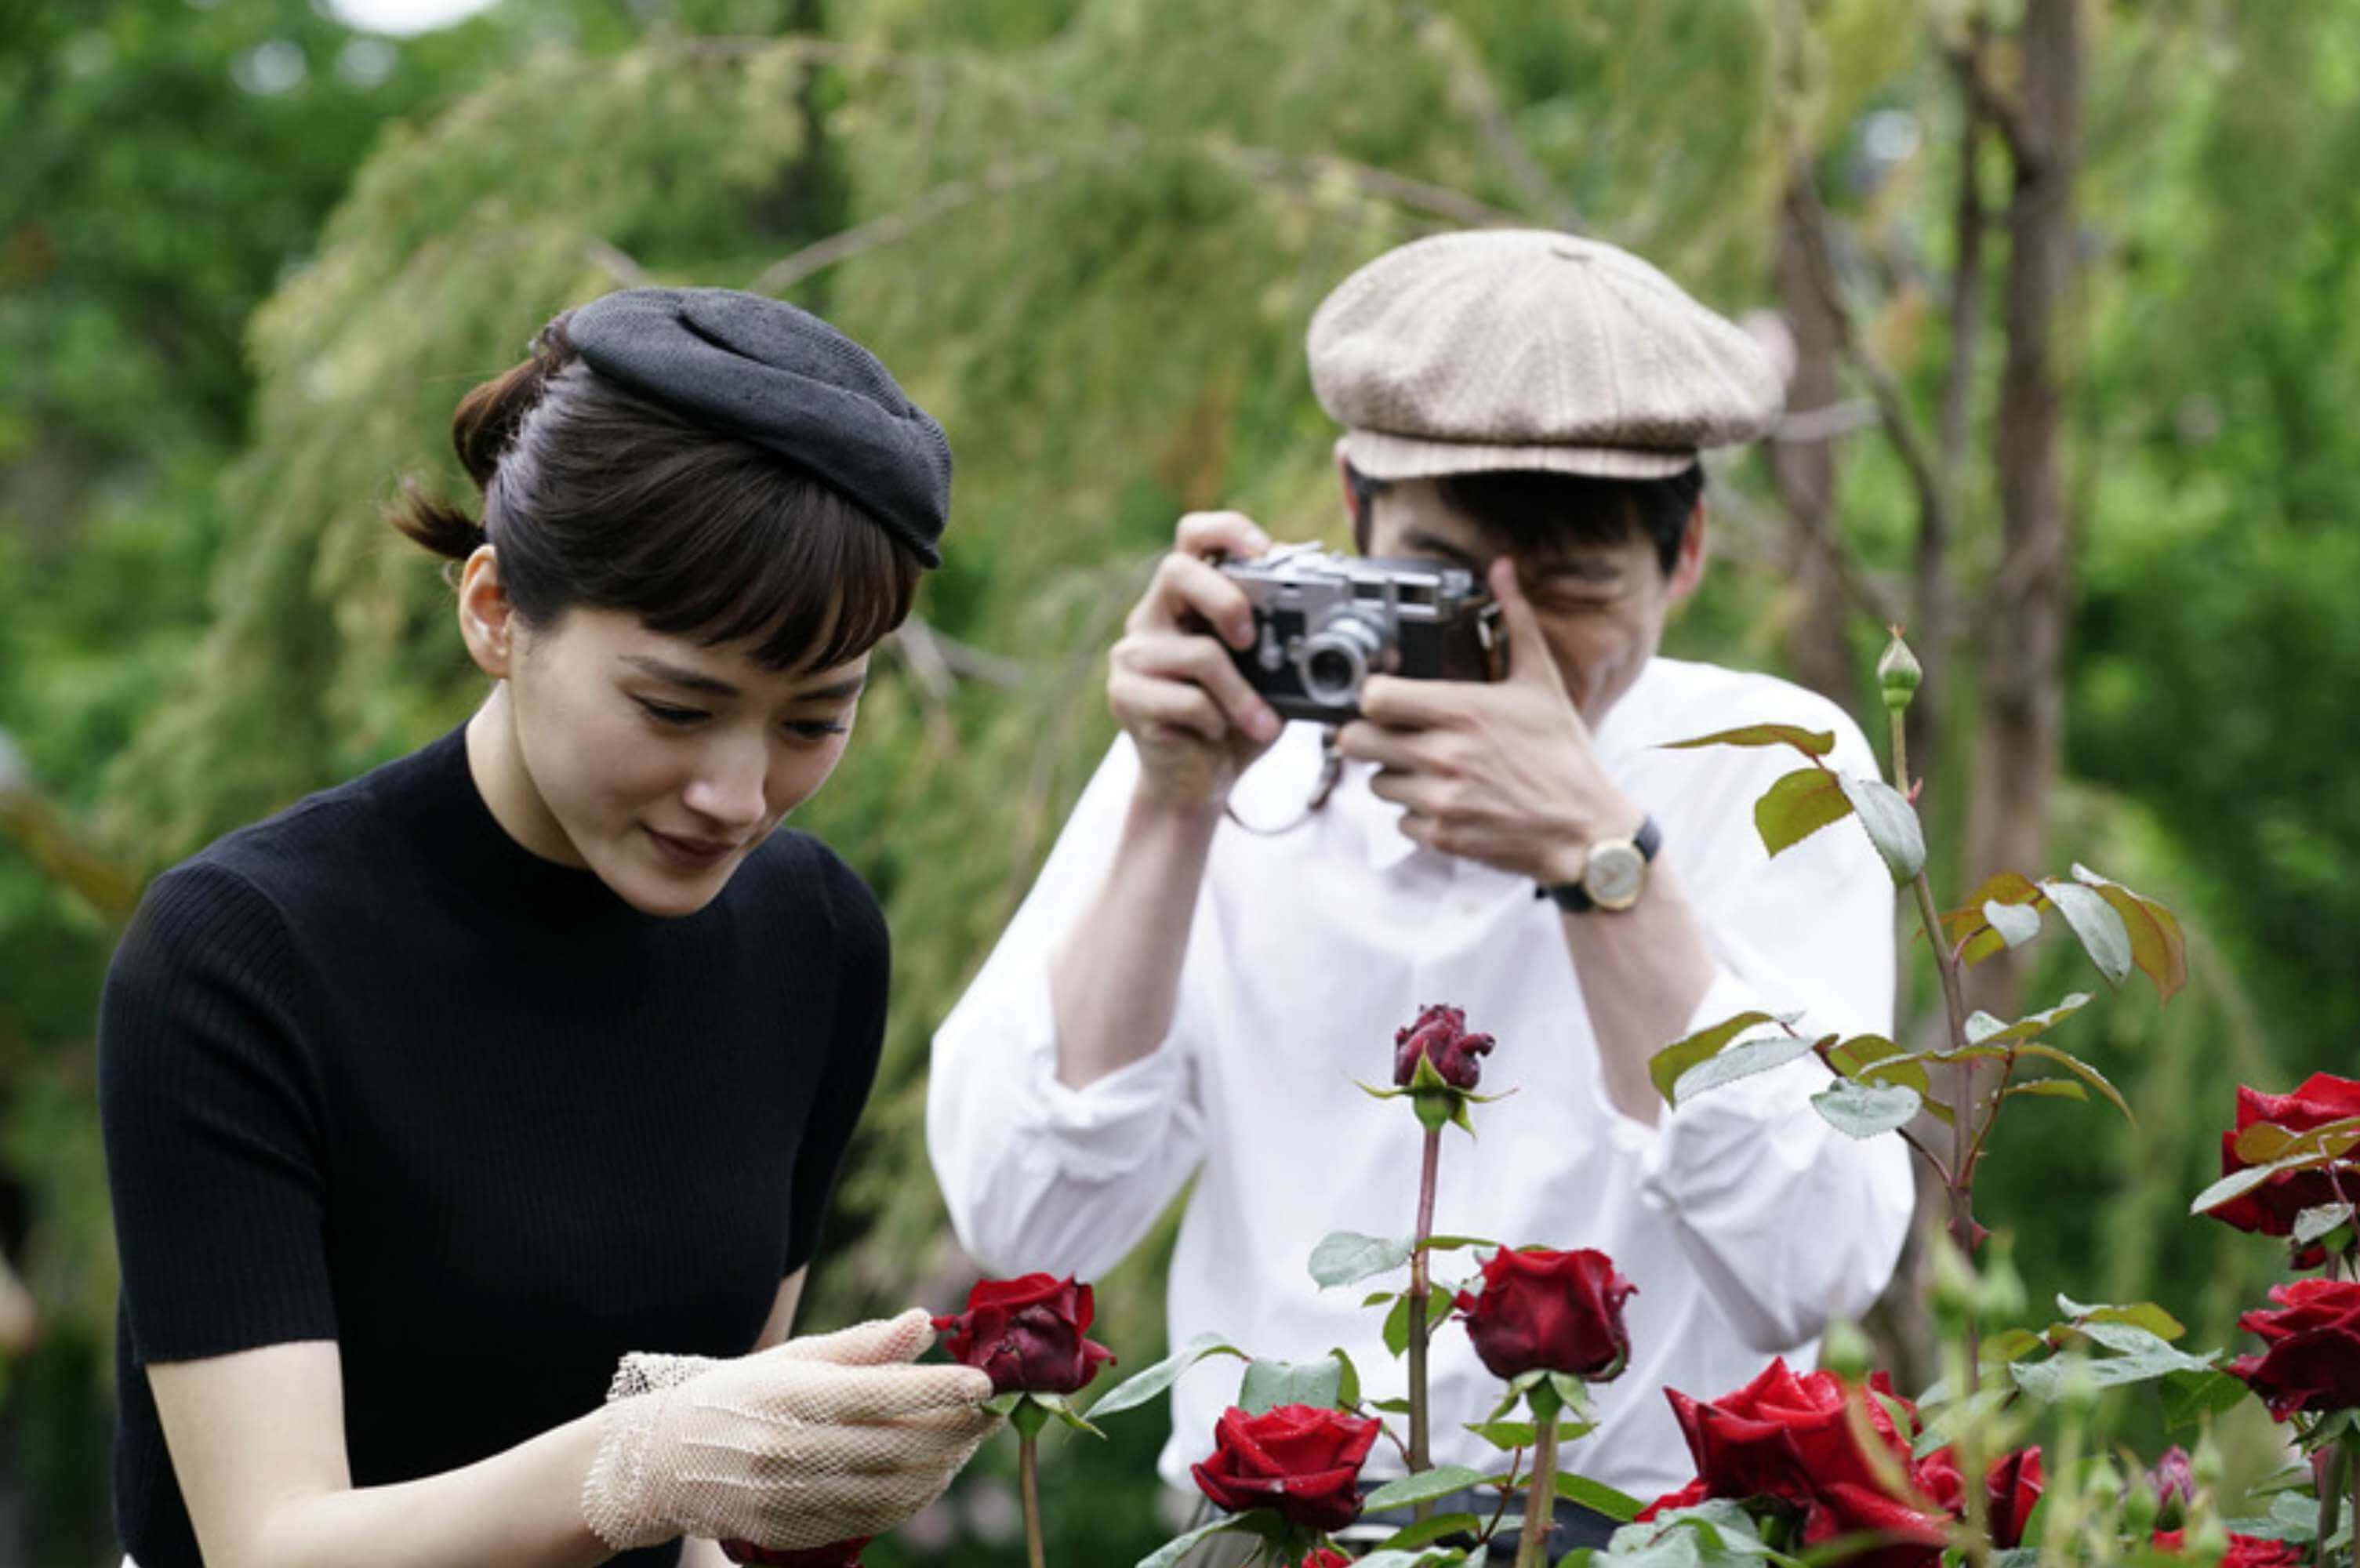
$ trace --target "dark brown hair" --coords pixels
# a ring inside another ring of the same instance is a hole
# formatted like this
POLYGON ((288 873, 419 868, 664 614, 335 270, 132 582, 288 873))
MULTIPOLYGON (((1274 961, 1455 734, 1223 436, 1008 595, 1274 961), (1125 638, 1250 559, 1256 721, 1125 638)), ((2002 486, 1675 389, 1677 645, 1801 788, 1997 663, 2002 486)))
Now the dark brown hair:
POLYGON ((750 639, 756 661, 779 671, 833 668, 873 647, 907 616, 923 563, 878 523, 828 484, 775 453, 692 422, 603 378, 577 357, 565 332, 568 312, 542 329, 527 361, 466 395, 453 416, 453 445, 483 495, 482 521, 409 484, 388 520, 414 542, 457 561, 487 541, 497 547, 501 582, 526 625, 545 629, 575 606, 629 611, 654 631, 714 645, 750 639))
MULTIPOLYGON (((1666 478, 1639 480, 1601 478, 1547 471, 1500 470, 1444 476, 1437 481, 1447 506, 1482 528, 1513 554, 1545 557, 1585 546, 1615 545, 1641 537, 1653 545, 1662 571, 1668 579, 1676 568, 1681 541, 1705 486, 1702 467, 1692 465, 1666 478)), ((1350 468, 1347 473, 1366 533, 1371 502, 1390 485, 1350 468)))

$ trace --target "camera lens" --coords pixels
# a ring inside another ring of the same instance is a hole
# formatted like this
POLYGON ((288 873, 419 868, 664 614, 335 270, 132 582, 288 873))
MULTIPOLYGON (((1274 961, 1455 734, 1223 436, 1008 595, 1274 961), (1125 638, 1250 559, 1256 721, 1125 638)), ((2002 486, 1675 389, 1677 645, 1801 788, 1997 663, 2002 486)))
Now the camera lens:
POLYGON ((1379 662, 1386 641, 1382 630, 1358 616, 1342 614, 1303 640, 1298 660, 1298 670, 1306 696, 1325 705, 1338 707, 1356 706, 1360 687, 1371 666, 1379 662))

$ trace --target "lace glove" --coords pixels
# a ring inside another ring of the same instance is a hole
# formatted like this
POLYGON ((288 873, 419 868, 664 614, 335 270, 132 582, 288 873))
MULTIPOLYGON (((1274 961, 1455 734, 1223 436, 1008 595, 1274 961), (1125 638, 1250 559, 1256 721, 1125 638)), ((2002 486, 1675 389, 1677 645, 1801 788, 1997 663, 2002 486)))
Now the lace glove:
POLYGON ((978 1408, 992 1392, 989 1377, 967 1367, 909 1365, 934 1339, 927 1312, 913 1312, 732 1359, 631 1354, 623 1358, 608 1394, 606 1427, 582 1493, 584 1520, 603 1541, 618 1552, 682 1537, 744 1541, 770 1549, 805 1548, 889 1530, 938 1496, 1001 1419, 978 1408))

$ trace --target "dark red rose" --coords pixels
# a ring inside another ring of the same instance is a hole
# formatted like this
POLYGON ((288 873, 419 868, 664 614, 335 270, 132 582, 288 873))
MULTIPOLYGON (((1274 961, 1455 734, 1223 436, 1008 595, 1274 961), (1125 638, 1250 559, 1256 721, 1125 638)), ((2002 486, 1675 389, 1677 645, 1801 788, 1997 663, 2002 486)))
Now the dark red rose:
POLYGON ((1360 1515, 1359 1471, 1380 1432, 1380 1422, 1330 1409, 1289 1404, 1253 1417, 1233 1406, 1216 1423, 1214 1454, 1191 1469, 1202 1492, 1223 1510, 1235 1514, 1260 1508, 1272 1508, 1293 1524, 1326 1533, 1349 1525, 1360 1515))
POLYGON ((2190 1456, 2185 1449, 2175 1444, 2165 1452, 2147 1474, 2147 1482, 2158 1503, 2158 1519, 2165 1527, 2179 1524, 2187 1506, 2193 1502, 2196 1487, 2190 1456))
POLYGON ((1601 1381, 1618 1376, 1629 1357, 1629 1339, 1622 1318, 1622 1304, 1637 1289, 1617 1273, 1607 1255, 1590 1248, 1567 1252, 1501 1248, 1483 1263, 1480 1292, 1460 1292, 1456 1301, 1481 1362, 1496 1376, 1510 1380, 1530 1370, 1544 1369, 1601 1381))
POLYGON ((1092 1380, 1099 1365, 1116 1359, 1109 1349, 1084 1337, 1094 1317, 1093 1287, 1038 1272, 1009 1280, 980 1280, 971 1290, 965 1313, 934 1318, 934 1328, 951 1335, 945 1347, 954 1359, 989 1374, 996 1393, 1022 1392, 1066 1395, 1078 1391, 1092 1380))
POLYGON ((1324 1548, 1314 1552, 1301 1560, 1299 1568, 1350 1568, 1350 1560, 1338 1552, 1324 1548))
POLYGON ((1477 1058, 1492 1051, 1495 1041, 1490 1034, 1468 1034, 1463 1009, 1448 1005, 1432 1005, 1425 1007, 1414 1023, 1396 1031, 1395 1045, 1394 1083, 1398 1087, 1410 1085, 1420 1056, 1431 1061, 1437 1073, 1452 1087, 1472 1092, 1480 1083, 1480 1064, 1477 1058))
POLYGON ((1633 1522, 1649 1522, 1663 1514, 1677 1509, 1694 1507, 1707 1500, 1710 1495, 1705 1483, 1699 1478, 1691 1481, 1677 1490, 1659 1497, 1634 1516, 1633 1522))
MULTIPOLYGON (((2292 1543, 2231 1532, 2228 1550, 2221 1561, 2220 1568, 2300 1568, 2303 1562, 2302 1551, 2292 1543)), ((2152 1539, 2154 1546, 2166 1552, 2178 1553, 2184 1551, 2184 1530, 2157 1530, 2152 1539)))
MULTIPOLYGON (((2300 1133, 2330 1122, 2360 1116, 2360 1081, 2315 1073, 2290 1094, 2272 1096, 2241 1085, 2236 1092, 2235 1127, 2223 1134, 2222 1175, 2226 1176, 2249 1166, 2234 1150, 2238 1135, 2259 1121, 2300 1133)), ((2339 1202, 2339 1195, 2326 1169, 2315 1169, 2275 1174, 2252 1191, 2212 1211, 2212 1216, 2244 1231, 2277 1236, 2289 1236, 2299 1214, 2305 1209, 2339 1202)), ((2306 1248, 2296 1260, 2299 1267, 2315 1267, 2325 1260, 2322 1247, 2306 1248)), ((2348 1170, 2338 1173, 2346 1192, 2360 1197, 2360 1177, 2348 1170)))
POLYGON ((1821 1370, 1797 1377, 1777 1358, 1747 1386, 1718 1400, 1704 1403, 1671 1388, 1666 1391, 1710 1497, 1736 1498, 1770 1495, 1807 1509, 1830 1486, 1847 1485, 1871 1493, 1883 1492, 1877 1470, 1861 1448, 1846 1413, 1847 1396, 1863 1412, 1872 1441, 1882 1446, 1900 1474, 1907 1474, 1908 1446, 1878 1393, 1907 1410, 1882 1371, 1873 1375, 1866 1390, 1821 1370))
POLYGON ((873 1538, 863 1537, 814 1548, 790 1550, 763 1548, 743 1540, 725 1540, 717 1543, 733 1563, 748 1564, 790 1565, 793 1568, 861 1568, 861 1552, 873 1538))
MULTIPOLYGON (((2005 1550, 2020 1545, 2030 1516, 2043 1491, 2043 1477, 2040 1449, 2032 1446, 2008 1454, 1994 1462, 1986 1470, 1986 1515, 1994 1545, 2005 1550)), ((1963 1518, 1967 1511, 1965 1492, 1954 1449, 1945 1446, 1918 1464, 1912 1477, 1917 1488, 1953 1518, 1963 1518)))
POLYGON ((2227 1368, 2262 1397, 2275 1418, 2282 1422, 2299 1412, 2322 1412, 2360 1407, 2360 1282, 2308 1279, 2273 1287, 2267 1294, 2282 1310, 2256 1310, 2242 1315, 2239 1324, 2266 1342, 2265 1351, 2234 1359, 2227 1368))
POLYGON ((1923 1511, 1874 1486, 1839 1482, 1822 1487, 1804 1510, 1801 1541, 1808 1547, 1844 1538, 1877 1537, 1879 1541, 1844 1555, 1845 1568, 1938 1568, 1943 1547, 1950 1536, 1948 1516, 1923 1511))

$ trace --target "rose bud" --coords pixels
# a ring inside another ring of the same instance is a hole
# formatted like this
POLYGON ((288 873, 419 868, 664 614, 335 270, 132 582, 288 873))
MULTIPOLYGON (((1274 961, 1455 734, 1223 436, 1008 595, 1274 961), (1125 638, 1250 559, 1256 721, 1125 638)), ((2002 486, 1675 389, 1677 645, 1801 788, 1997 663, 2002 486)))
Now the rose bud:
POLYGON ((1456 1302, 1480 1360, 1494 1376, 1509 1380, 1534 1369, 1566 1373, 1595 1382, 1617 1377, 1627 1361, 1630 1347, 1622 1305, 1637 1289, 1616 1272, 1607 1255, 1590 1248, 1567 1252, 1501 1248, 1483 1263, 1480 1293, 1460 1292, 1456 1302))
POLYGON ((1360 1512, 1358 1473, 1380 1432, 1380 1422, 1331 1409, 1288 1404, 1254 1417, 1233 1406, 1216 1423, 1214 1454, 1191 1468, 1202 1493, 1223 1510, 1235 1514, 1266 1507, 1293 1524, 1324 1533, 1350 1525, 1360 1512))
POLYGON ((1899 627, 1891 628, 1891 640, 1875 668, 1883 704, 1891 712, 1901 712, 1907 708, 1923 678, 1922 668, 1903 637, 1899 627))
POLYGON ((2265 1351, 2234 1359, 2226 1368, 2261 1396, 2276 1420, 2284 1422, 2299 1412, 2323 1412, 2360 1408, 2360 1283, 2308 1279, 2274 1287, 2267 1293, 2281 1310, 2256 1310, 2242 1315, 2239 1325, 2266 1341, 2265 1351))
POLYGON ((1016 1392, 1066 1395, 1078 1391, 1092 1380, 1099 1365, 1116 1359, 1109 1349, 1084 1337, 1094 1318, 1093 1287, 1036 1272, 1011 1280, 979 1280, 970 1290, 966 1312, 933 1318, 934 1328, 949 1335, 945 1348, 955 1360, 989 1374, 996 1394, 1016 1392))
POLYGON ((2161 1455, 2147 1475, 2148 1484, 2158 1505, 2158 1524, 2164 1529, 2177 1529, 2185 1516, 2185 1510, 2193 1501, 2197 1487, 2188 1452, 2175 1443, 2161 1455))
MULTIPOLYGON (((2286 1096, 2265 1094, 2241 1084, 2236 1093, 2235 1126, 2223 1134, 2222 1175, 2227 1176, 2250 1165, 2234 1151, 2238 1135, 2259 1121, 2296 1132, 2307 1131, 2329 1122, 2360 1116, 2360 1082, 2319 1072, 2286 1096)), ((2270 1177, 2258 1187, 2211 1211, 2213 1217, 2242 1230, 2276 1236, 2288 1236, 2302 1210, 2343 1202, 2326 1168, 2285 1171, 2270 1177)), ((2301 1250, 2295 1260, 2298 1268, 2314 1268, 2324 1262, 2324 1248, 2315 1246, 2301 1250)), ((2360 1184, 2345 1175, 2347 1186, 2360 1184)))
POLYGON ((1449 1005, 1432 1005, 1424 1008, 1413 1024, 1397 1030, 1395 1040, 1394 1083, 1399 1087, 1410 1086, 1420 1057, 1431 1062, 1437 1074, 1453 1088, 1472 1092, 1480 1083, 1480 1062, 1476 1059, 1491 1051, 1495 1043, 1492 1035, 1467 1033, 1464 1010, 1449 1005))
POLYGON ((724 1540, 718 1543, 725 1555, 734 1563, 746 1564, 789 1565, 792 1568, 861 1568, 861 1552, 873 1538, 862 1537, 814 1548, 798 1549, 768 1549, 742 1540, 724 1540))
MULTIPOLYGON (((2040 1451, 2037 1446, 2020 1450, 1995 1460, 1985 1471, 1987 1516, 1993 1544, 2005 1551, 2020 1545, 2031 1514, 2041 1495, 2044 1482, 2040 1451)), ((1954 1518, 1965 1517, 1966 1497, 1954 1448, 1945 1446, 1918 1464, 1911 1479, 1918 1490, 1954 1518)))

